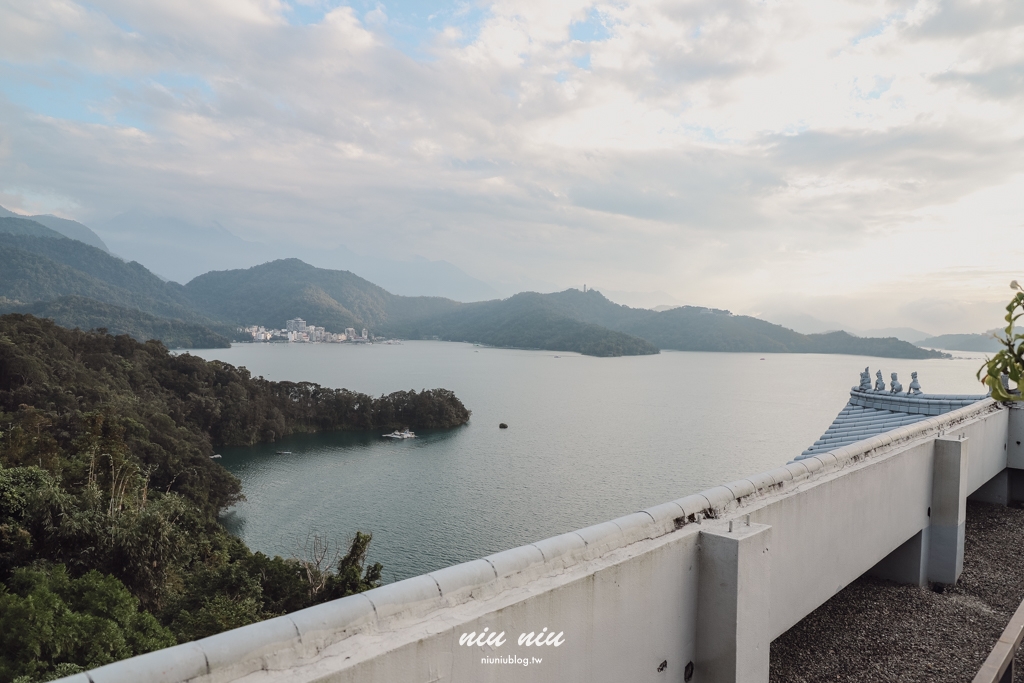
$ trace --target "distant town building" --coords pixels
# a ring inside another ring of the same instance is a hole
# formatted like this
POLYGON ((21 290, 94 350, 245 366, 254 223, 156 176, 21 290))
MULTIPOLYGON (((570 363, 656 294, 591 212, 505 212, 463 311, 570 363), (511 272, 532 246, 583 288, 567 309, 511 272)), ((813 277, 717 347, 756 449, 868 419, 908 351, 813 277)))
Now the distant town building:
POLYGON ((334 333, 327 331, 325 327, 307 324, 305 320, 298 318, 287 320, 285 329, 268 329, 262 326, 254 325, 239 329, 249 334, 254 342, 285 342, 308 343, 370 343, 372 339, 366 329, 362 329, 361 337, 354 328, 347 328, 344 333, 334 333))

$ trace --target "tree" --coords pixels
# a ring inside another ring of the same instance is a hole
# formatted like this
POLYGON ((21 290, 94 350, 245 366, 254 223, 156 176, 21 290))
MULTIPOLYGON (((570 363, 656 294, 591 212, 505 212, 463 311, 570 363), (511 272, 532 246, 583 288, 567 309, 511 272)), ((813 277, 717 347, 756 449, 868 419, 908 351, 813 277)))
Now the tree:
POLYGON ((62 564, 16 569, 7 584, 0 584, 0 680, 19 678, 50 680, 50 674, 68 674, 175 644, 174 636, 157 622, 153 614, 140 610, 138 601, 117 578, 92 571, 73 579, 62 564))
POLYGON ((996 339, 1005 347, 988 360, 978 371, 978 377, 989 388, 994 399, 1002 401, 1019 401, 1023 398, 1020 391, 1024 374, 1024 334, 1015 332, 1015 324, 1024 313, 1024 290, 1015 279, 1010 285, 1011 289, 1018 290, 1006 308, 1007 313, 1004 319, 1007 324, 1001 335, 997 335, 996 339), (1006 380, 1012 380, 1018 389, 1010 389, 1006 380))
POLYGON ((994 337, 1005 348, 986 360, 984 365, 978 370, 978 378, 992 391, 992 398, 999 400, 1021 400, 1021 380, 1024 376, 1024 334, 1014 331, 1019 318, 1024 314, 1024 289, 1015 280, 1010 285, 1010 289, 1018 291, 1007 305, 1007 314, 1003 317, 1008 324, 1001 334, 994 337), (1010 388, 1009 379, 1018 386, 1015 390, 1010 388))

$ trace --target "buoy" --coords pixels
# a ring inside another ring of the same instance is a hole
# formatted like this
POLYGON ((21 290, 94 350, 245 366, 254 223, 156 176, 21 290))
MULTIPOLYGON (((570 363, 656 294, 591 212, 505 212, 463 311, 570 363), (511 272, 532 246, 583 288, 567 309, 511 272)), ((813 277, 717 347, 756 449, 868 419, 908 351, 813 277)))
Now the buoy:
POLYGON ((509 426, 505 423, 500 423, 499 426, 500 429, 507 429, 508 427, 509 426))

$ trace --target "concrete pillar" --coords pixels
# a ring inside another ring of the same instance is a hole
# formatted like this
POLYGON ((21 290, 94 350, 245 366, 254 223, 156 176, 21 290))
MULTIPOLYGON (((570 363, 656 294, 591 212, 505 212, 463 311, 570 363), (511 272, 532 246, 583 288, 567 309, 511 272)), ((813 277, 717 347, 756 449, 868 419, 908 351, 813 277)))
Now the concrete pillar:
POLYGON ((928 565, 928 577, 930 581, 946 584, 955 584, 963 568, 964 536, 966 513, 966 502, 968 455, 968 439, 936 439, 934 446, 934 458, 928 565))
POLYGON ((879 578, 921 587, 927 583, 928 553, 930 532, 930 528, 926 527, 893 551, 885 558, 868 571, 869 575, 879 578))
POLYGON ((1008 417, 1007 456, 1007 467, 1013 469, 1024 470, 1024 402, 1016 402, 1010 405, 1008 417))
POLYGON ((770 525, 735 523, 734 531, 718 530, 701 531, 700 538, 697 649, 695 664, 696 680, 709 683, 767 683, 769 674, 770 622, 769 618, 771 574, 770 547, 770 525))

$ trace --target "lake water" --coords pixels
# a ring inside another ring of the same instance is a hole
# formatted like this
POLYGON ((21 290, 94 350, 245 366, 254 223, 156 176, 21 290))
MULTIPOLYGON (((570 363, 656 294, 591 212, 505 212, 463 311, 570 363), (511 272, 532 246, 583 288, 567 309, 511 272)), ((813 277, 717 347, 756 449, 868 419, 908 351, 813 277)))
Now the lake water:
POLYGON ((401 345, 251 344, 192 352, 207 359, 221 359, 273 380, 307 381, 378 395, 398 390, 444 387, 453 390, 473 413, 468 426, 402 441, 383 439, 379 433, 304 435, 253 448, 223 450, 220 463, 241 479, 246 500, 224 514, 223 522, 255 551, 292 556, 314 530, 344 542, 357 530, 374 533, 369 559, 384 563, 386 580, 397 580, 607 520, 785 464, 818 438, 844 405, 864 366, 898 373, 905 387, 915 369, 926 393, 984 393, 974 376, 982 356, 940 360, 900 360, 831 355, 665 352, 651 357, 593 358, 568 353, 499 349, 447 342, 409 341, 401 345))

